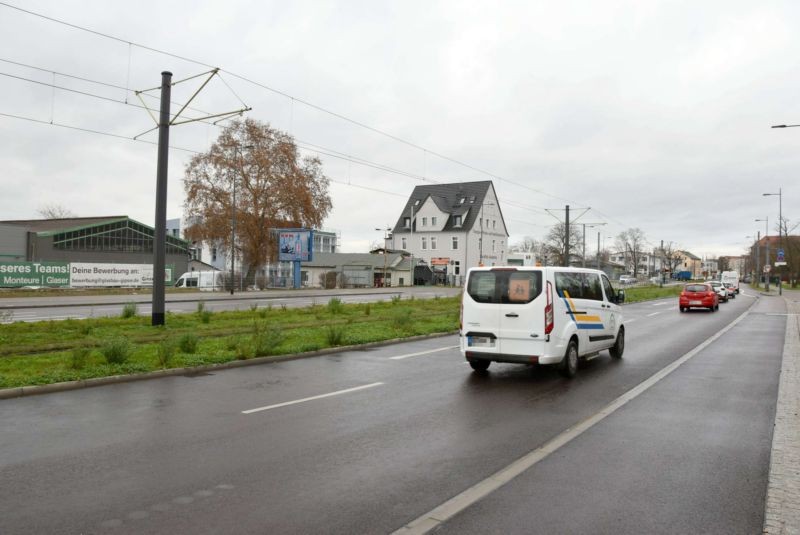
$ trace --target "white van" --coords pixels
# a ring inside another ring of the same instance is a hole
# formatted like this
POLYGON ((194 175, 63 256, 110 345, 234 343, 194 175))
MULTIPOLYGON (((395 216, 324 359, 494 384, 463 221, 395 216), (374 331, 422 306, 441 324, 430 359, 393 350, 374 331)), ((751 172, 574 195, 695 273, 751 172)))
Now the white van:
POLYGON ((194 288, 205 291, 210 291, 223 290, 225 285, 225 273, 221 271, 193 271, 182 274, 175 283, 175 288, 194 288))
POLYGON ((728 283, 732 284, 735 290, 735 294, 739 294, 739 273, 736 271, 723 271, 720 276, 720 280, 723 284, 728 283))
POLYGON ((555 364, 566 377, 575 376, 579 358, 591 358, 607 348, 612 358, 622 358, 625 344, 623 318, 620 304, 624 301, 624 291, 614 289, 604 272, 592 269, 560 267, 482 267, 469 270, 462 298, 460 329, 460 350, 475 371, 486 371, 492 362, 555 364))

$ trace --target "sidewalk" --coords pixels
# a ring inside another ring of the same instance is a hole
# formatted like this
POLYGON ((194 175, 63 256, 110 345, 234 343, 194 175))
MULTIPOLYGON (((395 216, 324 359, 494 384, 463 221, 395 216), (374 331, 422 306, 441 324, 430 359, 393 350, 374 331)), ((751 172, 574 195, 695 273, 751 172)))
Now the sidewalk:
MULTIPOLYGON (((763 534, 780 535, 800 534, 800 291, 783 289, 783 297, 787 306, 787 318, 785 339, 773 438, 763 534)), ((770 291, 769 297, 778 295, 770 291)))

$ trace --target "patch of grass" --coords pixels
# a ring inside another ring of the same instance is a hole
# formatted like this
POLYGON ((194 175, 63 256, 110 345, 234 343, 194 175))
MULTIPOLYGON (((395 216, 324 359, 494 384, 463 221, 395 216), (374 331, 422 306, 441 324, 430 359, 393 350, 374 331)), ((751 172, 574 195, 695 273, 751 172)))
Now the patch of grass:
POLYGON ((366 316, 370 316, 371 312, 371 305, 369 302, 365 304, 364 311, 364 315, 366 316))
POLYGON ((625 289, 625 303, 632 303, 663 298, 670 297, 677 297, 683 289, 683 285, 674 285, 661 287, 655 286, 645 286, 625 289))
POLYGON ((400 303, 401 299, 401 295, 399 294, 395 295, 394 295, 391 297, 391 301, 392 305, 396 305, 400 303))
POLYGON ((156 346, 156 357, 158 362, 162 369, 165 369, 170 367, 177 348, 174 342, 169 339, 164 339, 156 346))
POLYGON ((343 311, 343 304, 342 300, 336 297, 332 297, 328 302, 327 307, 329 312, 334 315, 339 314, 343 311))
POLYGON ((90 349, 86 347, 77 347, 72 350, 70 356, 70 367, 75 370, 80 370, 85 368, 88 358, 90 354, 90 349))
POLYGON ((410 308, 402 308, 397 311, 392 319, 392 324, 395 329, 402 332, 410 332, 413 326, 412 309, 410 308))
POLYGON ((254 356, 267 356, 272 354, 281 344, 285 338, 279 327, 273 324, 255 321, 253 324, 253 332, 251 340, 252 345, 252 349, 254 356))
POLYGON ((134 302, 128 302, 123 305, 120 317, 126 319, 132 318, 136 316, 138 312, 138 305, 134 302))
POLYGON ((127 338, 117 337, 106 341, 101 348, 101 352, 108 364, 123 364, 127 362, 130 356, 131 350, 131 345, 127 338))
POLYGON ((336 325, 328 325, 325 332, 326 337, 326 341, 330 347, 334 347, 344 345, 345 335, 345 331, 343 327, 336 325))
POLYGON ((197 302, 196 308, 196 312, 198 316, 202 314, 206 309, 206 304, 204 300, 201 300, 197 302))
POLYGON ((182 353, 187 354, 192 354, 196 352, 199 344, 199 339, 197 335, 191 332, 187 332, 182 335, 178 340, 178 347, 182 353))

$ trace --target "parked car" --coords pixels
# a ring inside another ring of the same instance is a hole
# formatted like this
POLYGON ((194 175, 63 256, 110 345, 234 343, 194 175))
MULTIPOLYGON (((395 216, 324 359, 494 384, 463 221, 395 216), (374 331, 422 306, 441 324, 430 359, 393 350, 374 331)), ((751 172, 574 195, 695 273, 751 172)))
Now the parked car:
POLYGON ((734 286, 733 284, 728 282, 724 282, 723 284, 726 289, 728 293, 728 297, 731 298, 735 298, 737 293, 738 293, 738 287, 734 286))
POLYGON ((692 308, 706 308, 713 312, 719 309, 719 298, 710 283, 690 283, 685 286, 679 297, 679 308, 682 313, 692 308))
POLYGON ((722 282, 714 280, 716 281, 710 281, 709 284, 713 287, 719 298, 720 302, 727 302, 729 297, 728 290, 722 282))
POLYGON ((649 281, 651 284, 655 284, 657 285, 662 283, 662 277, 658 276, 654 276, 649 279, 649 281))
POLYGON ((625 297, 625 290, 615 290, 604 272, 591 269, 563 267, 483 267, 470 269, 462 298, 460 325, 460 350, 475 372, 485 372, 492 362, 556 365, 564 376, 571 377, 576 374, 579 358, 592 358, 601 351, 608 350, 612 358, 621 358, 624 350, 625 330, 621 305, 625 297))
POLYGON ((623 285, 630 284, 634 284, 638 281, 635 277, 627 275, 621 275, 619 279, 619 284, 623 285))

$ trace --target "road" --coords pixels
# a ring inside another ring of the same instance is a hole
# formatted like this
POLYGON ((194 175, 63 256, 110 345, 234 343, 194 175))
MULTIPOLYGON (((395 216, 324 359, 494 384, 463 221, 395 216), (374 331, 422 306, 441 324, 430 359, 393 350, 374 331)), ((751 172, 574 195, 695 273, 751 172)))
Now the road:
MULTIPOLYGON (((175 313, 195 312, 199 302, 203 302, 206 309, 211 311, 246 310, 253 306, 260 308, 271 306, 306 307, 316 303, 325 304, 334 296, 347 303, 386 301, 398 295, 405 299, 412 297, 423 299, 439 296, 454 296, 460 293, 460 288, 430 287, 400 287, 396 288, 378 288, 347 290, 279 290, 238 293, 232 296, 221 292, 207 292, 167 294, 166 310, 175 313)), ((0 300, 0 323, 8 323, 12 321, 34 322, 48 320, 81 319, 100 317, 119 316, 126 302, 137 303, 137 314, 148 316, 152 313, 151 297, 148 293, 128 296, 121 295, 23 298, 7 298, 0 300)))
POLYGON ((0 401, 0 502, 3 533, 390 533, 408 526, 428 525, 438 533, 759 533, 762 525, 772 431, 786 318, 783 300, 741 295, 715 312, 678 313, 675 299, 626 305, 627 345, 625 357, 617 362, 605 354, 582 365, 575 380, 564 379, 553 369, 493 363, 487 375, 474 374, 455 348, 458 337, 450 336, 308 359, 0 401), (433 523, 429 513, 468 489, 487 490, 466 495, 433 523), (533 461, 511 479, 502 473, 517 460, 533 461), (614 411, 603 410, 623 395, 625 402, 614 411), (548 443, 552 453, 542 456, 539 448, 548 443))

